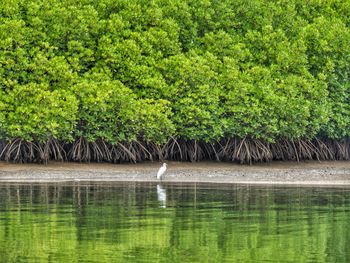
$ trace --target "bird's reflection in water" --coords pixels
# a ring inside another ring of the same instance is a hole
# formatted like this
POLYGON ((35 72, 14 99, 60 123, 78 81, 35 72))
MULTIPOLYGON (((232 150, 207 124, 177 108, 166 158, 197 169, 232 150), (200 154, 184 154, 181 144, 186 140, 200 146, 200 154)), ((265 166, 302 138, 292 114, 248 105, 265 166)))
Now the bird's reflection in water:
POLYGON ((158 200, 160 204, 160 207, 165 208, 166 208, 166 198, 167 198, 166 194, 166 190, 161 184, 157 184, 157 194, 158 200))

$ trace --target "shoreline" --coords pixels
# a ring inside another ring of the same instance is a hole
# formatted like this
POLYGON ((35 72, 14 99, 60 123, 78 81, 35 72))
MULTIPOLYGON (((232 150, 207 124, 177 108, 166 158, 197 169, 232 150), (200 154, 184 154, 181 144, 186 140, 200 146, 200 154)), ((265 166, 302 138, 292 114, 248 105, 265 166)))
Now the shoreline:
MULTIPOLYGON (((350 161, 325 161, 321 162, 311 161, 307 162, 275 162, 250 165, 241 165, 232 163, 214 162, 182 163, 184 162, 168 162, 168 168, 163 183, 209 183, 220 184, 222 183, 231 184, 273 185, 284 186, 350 186, 350 161)), ((159 162, 149 162, 134 164, 81 163, 61 162, 51 162, 47 165, 37 164, 16 164, 0 162, 0 183, 28 183, 89 182, 159 182, 156 178, 156 173, 160 166, 159 162)))

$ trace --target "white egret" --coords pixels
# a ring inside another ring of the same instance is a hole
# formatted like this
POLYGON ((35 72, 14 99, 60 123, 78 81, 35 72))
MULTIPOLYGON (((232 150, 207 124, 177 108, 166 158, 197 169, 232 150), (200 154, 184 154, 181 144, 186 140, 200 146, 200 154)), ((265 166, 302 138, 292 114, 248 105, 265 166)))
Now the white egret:
POLYGON ((163 163, 163 164, 160 168, 157 173, 157 179, 160 180, 162 179, 165 172, 167 168, 167 164, 165 163, 163 163))

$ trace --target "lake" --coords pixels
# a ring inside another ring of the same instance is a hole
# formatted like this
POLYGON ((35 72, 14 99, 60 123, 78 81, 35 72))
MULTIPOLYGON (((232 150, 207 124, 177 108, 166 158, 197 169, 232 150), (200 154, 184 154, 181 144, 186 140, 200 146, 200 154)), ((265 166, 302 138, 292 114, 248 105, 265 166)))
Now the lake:
POLYGON ((76 183, 21 184, 5 183, 0 184, 0 262, 248 262, 350 262, 350 188, 260 186, 229 184, 202 184, 110 183, 76 183))

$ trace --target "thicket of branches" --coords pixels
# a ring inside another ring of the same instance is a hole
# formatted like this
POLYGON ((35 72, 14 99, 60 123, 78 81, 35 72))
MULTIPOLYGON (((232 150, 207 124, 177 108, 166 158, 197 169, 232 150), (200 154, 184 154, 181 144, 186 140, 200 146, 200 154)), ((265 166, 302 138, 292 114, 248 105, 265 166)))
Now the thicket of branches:
POLYGON ((46 162, 51 159, 59 160, 116 162, 166 159, 190 161, 205 160, 224 160, 248 163, 257 161, 319 159, 349 159, 350 111, 349 82, 350 54, 350 2, 337 0, 309 1, 293 0, 289 1, 243 0, 98 0, 51 0, 41 1, 19 0, 3 0, 0 4, 0 159, 19 162, 46 162))

